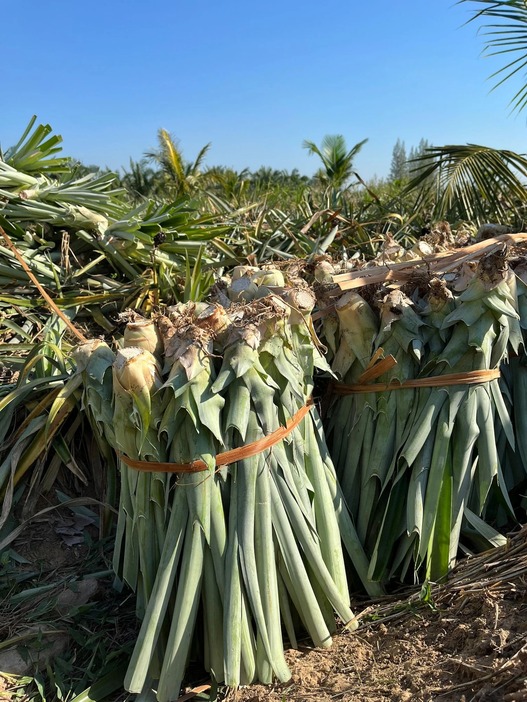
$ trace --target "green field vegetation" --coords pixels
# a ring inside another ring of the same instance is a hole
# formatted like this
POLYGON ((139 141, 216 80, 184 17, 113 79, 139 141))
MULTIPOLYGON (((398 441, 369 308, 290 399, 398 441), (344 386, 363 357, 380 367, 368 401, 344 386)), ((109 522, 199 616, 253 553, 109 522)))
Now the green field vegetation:
MULTIPOLYGON (((302 280, 313 289, 325 282, 322 261, 342 270, 365 267, 370 263, 399 263, 422 242, 439 241, 444 250, 474 244, 486 224, 500 225, 494 233, 526 231, 527 156, 479 145, 431 145, 423 138, 408 150, 400 140, 394 146, 390 173, 385 179, 365 182, 353 164, 359 150, 368 151, 367 137, 352 146, 343 135, 327 135, 321 144, 303 141, 317 168, 313 176, 264 168, 254 171, 204 166, 209 144, 191 159, 168 130, 159 129, 156 149, 118 174, 82 164, 61 152, 61 137, 34 117, 15 144, 0 153, 0 510, 0 588, 7 625, 3 647, 30 640, 31 634, 6 635, 18 617, 28 616, 30 602, 56 587, 52 574, 20 570, 25 558, 17 549, 17 538, 49 513, 66 512, 87 520, 93 531, 84 534, 85 574, 98 575, 110 590, 110 565, 123 490, 116 447, 103 429, 114 421, 111 388, 105 387, 110 360, 86 380, 86 367, 74 353, 80 341, 100 339, 114 352, 122 345, 127 323, 157 317, 173 305, 210 300, 221 285, 234 287, 236 266, 288 270, 302 261, 302 280)), ((468 330, 474 325, 492 335, 486 369, 497 368, 512 355, 501 385, 492 385, 494 433, 480 434, 456 451, 489 467, 475 488, 480 513, 470 508, 469 541, 475 551, 503 542, 503 533, 525 517, 525 436, 518 389, 524 383, 525 284, 512 285, 504 275, 482 294, 477 277, 459 297, 460 306, 442 309, 420 337, 430 295, 417 285, 411 301, 422 321, 402 301, 400 327, 413 334, 412 349, 388 337, 382 311, 369 316, 369 350, 392 345, 400 367, 416 374, 417 340, 429 374, 445 373, 439 362, 454 324, 465 325, 461 345, 485 347, 485 339, 468 330), (503 475, 490 466, 492 443, 501 453, 503 475), (484 312, 473 311, 476 298, 484 312)), ((396 438, 393 432, 407 400, 392 403, 386 392, 377 398, 387 433, 369 437, 364 425, 370 404, 356 413, 358 443, 372 446, 386 466, 381 487, 363 471, 363 493, 351 507, 346 542, 354 592, 378 594, 393 583, 441 578, 456 559, 462 511, 472 498, 464 484, 453 529, 445 505, 451 496, 443 478, 418 508, 408 507, 403 473, 416 493, 415 455, 436 450, 415 416, 396 438), (413 508, 423 540, 397 541, 389 532, 402 512, 413 508), (395 476, 386 447, 407 461, 395 476), (383 518, 373 512, 381 504, 383 518)), ((62 657, 58 667, 12 683, 13 699, 102 699, 120 688, 133 645, 113 630, 127 588, 100 615, 89 605, 61 624, 75 640, 78 659, 62 657), (91 646, 93 654, 89 661, 78 652, 91 646), (80 695, 95 682, 91 698, 80 695), (104 632, 119 642, 114 649, 104 632)), ((473 17, 488 23, 487 47, 506 59, 497 81, 507 80, 525 65, 527 13, 524 2, 476 0, 479 12, 473 17)), ((341 317, 341 327, 318 321, 312 329, 321 337, 328 362, 309 360, 327 379, 331 367, 338 377, 355 383, 366 366, 343 363, 342 350, 349 341, 341 317)), ((458 409, 468 404, 483 418, 488 398, 463 394, 437 407, 450 429, 443 446, 461 445, 467 423, 458 409)), ((340 427, 333 411, 328 423, 337 471, 346 497, 346 460, 334 436, 340 427)), ((280 667, 281 643, 273 629, 273 662, 259 661, 261 679, 270 680, 280 667)), ((28 619, 40 624, 38 631, 51 627, 50 612, 41 600, 28 619)), ((288 275, 283 283, 251 279, 253 299, 258 299, 258 288, 294 288, 288 275)), ((153 565, 139 599, 138 614, 144 616, 156 571, 153 565)), ((453 370, 479 369, 478 358, 460 353, 453 370)), ((511 98, 514 109, 524 109, 527 86, 511 98)), ((271 386, 283 367, 269 363, 266 368, 271 386)), ((306 340, 297 329, 290 344, 297 350, 306 340)), ((319 620, 333 616, 324 600, 319 620)), ((73 582, 80 574, 71 572, 60 582, 73 582)), ((339 610, 348 611, 343 592, 339 610)), ((131 615, 127 631, 134 632, 135 623, 131 615)), ((295 636, 291 617, 287 634, 295 636)), ((429 398, 416 393, 416 404, 429 398)), ((326 558, 316 553, 316 567, 326 558)), ((144 686, 149 659, 139 686, 144 686)), ((302 402, 309 397, 307 380, 302 402)))

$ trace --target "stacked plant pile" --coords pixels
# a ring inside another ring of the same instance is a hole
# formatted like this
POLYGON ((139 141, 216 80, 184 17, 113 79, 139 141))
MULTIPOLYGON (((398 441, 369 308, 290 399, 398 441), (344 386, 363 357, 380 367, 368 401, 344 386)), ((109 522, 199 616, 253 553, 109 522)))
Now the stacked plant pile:
MULTIPOLYGON (((76 357, 84 388, 84 406, 121 459, 121 491, 114 563, 118 575, 137 592, 137 611, 143 622, 126 679, 126 688, 136 693, 155 688, 159 701, 176 699, 190 656, 200 659, 216 681, 235 686, 253 681, 287 680, 291 676, 284 658, 283 631, 290 645, 296 646, 298 631, 307 632, 316 646, 328 647, 336 627, 335 613, 350 629, 356 626, 349 604, 349 592, 341 533, 356 572, 366 581, 367 562, 342 499, 312 396, 314 368, 327 368, 312 335, 311 311, 316 299, 305 285, 294 286, 279 272, 241 268, 216 291, 225 304, 178 304, 152 321, 136 319, 126 329, 123 348, 115 354, 100 340, 79 347, 76 357)), ((372 585, 371 594, 379 594, 379 588, 372 585)))
MULTIPOLYGON (((0 225, 11 238, 22 258, 38 281, 53 293, 60 308, 88 316, 107 332, 114 330, 115 314, 125 306, 148 309, 160 299, 167 305, 180 299, 187 293, 196 296, 212 283, 211 273, 205 275, 202 285, 191 291, 185 283, 185 272, 189 273, 196 263, 212 265, 221 259, 236 263, 235 254, 225 241, 220 241, 230 229, 217 217, 200 215, 188 200, 180 199, 172 202, 145 200, 138 206, 132 205, 116 174, 108 172, 79 172, 78 164, 61 154, 61 137, 52 134, 49 125, 36 125, 33 118, 17 144, 0 154, 0 225)), ((3 294, 0 304, 4 309, 21 302, 24 309, 37 309, 42 305, 38 291, 31 284, 12 248, 0 236, 0 285, 3 294)), ((28 334, 20 333, 22 342, 28 334)))
POLYGON ((13 508, 24 492, 20 489, 32 468, 31 495, 25 491, 26 515, 35 511, 41 493, 48 493, 60 477, 63 492, 79 494, 83 484, 94 486, 95 494, 105 502, 114 503, 112 460, 107 450, 86 427, 78 403, 79 389, 70 381, 75 369, 70 354, 73 344, 85 334, 120 333, 119 314, 128 307, 149 312, 161 299, 166 305, 182 299, 201 299, 214 280, 212 267, 234 255, 227 243, 219 240, 230 228, 217 218, 201 216, 189 201, 165 202, 144 201, 139 207, 130 203, 115 174, 83 172, 76 163, 61 153, 61 138, 46 125, 36 125, 33 118, 17 144, 0 153, 0 408, 2 415, 0 425, 0 543, 4 534, 2 528, 13 516, 13 508), (95 451, 108 469, 97 472, 97 461, 85 459, 95 451), (49 408, 57 398, 61 404, 51 418, 49 408), (75 320, 77 332, 70 325, 75 320))
MULTIPOLYGON (((459 552, 471 552, 504 542, 500 530, 514 524, 527 476, 522 388, 525 383, 525 284, 520 273, 524 268, 524 249, 506 247, 507 237, 441 253, 428 261, 365 269, 335 277, 343 287, 354 288, 340 296, 322 323, 322 337, 330 349, 332 369, 342 382, 335 384, 327 421, 330 448, 342 489, 370 562, 369 577, 377 581, 439 579, 455 564, 459 552)), ((515 244, 526 238, 517 234, 515 244)))

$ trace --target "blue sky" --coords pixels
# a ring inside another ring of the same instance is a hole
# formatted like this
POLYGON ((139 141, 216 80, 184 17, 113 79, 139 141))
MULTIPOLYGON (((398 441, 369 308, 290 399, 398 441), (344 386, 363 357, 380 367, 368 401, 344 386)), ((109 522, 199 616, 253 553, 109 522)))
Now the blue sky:
POLYGON ((92 0, 91 4, 65 0, 2 3, 2 43, 3 63, 0 110, 0 145, 4 148, 14 143, 33 114, 64 137, 64 152, 85 162, 118 169, 155 147, 157 129, 166 128, 179 140, 184 156, 191 160, 205 143, 212 142, 206 164, 256 169, 262 165, 312 174, 319 164, 301 146, 305 138, 319 143, 325 134, 343 134, 349 146, 365 138, 370 139, 356 159, 356 168, 364 178, 388 175, 394 142, 400 137, 408 149, 423 137, 436 145, 472 143, 527 152, 527 114, 511 115, 508 104, 522 78, 492 92, 488 76, 502 64, 498 59, 482 57, 483 43, 476 24, 464 25, 476 3, 455 4, 450 0, 379 0, 373 3, 355 0, 268 0, 259 4, 232 0, 149 0, 92 0))

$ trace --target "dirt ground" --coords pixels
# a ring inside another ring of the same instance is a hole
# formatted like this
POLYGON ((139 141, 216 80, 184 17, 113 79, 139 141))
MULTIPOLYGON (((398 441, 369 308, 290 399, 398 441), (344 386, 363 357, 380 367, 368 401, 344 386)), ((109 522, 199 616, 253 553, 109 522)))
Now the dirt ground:
MULTIPOLYGON (((477 700, 504 702, 527 701, 527 526, 511 538, 507 546, 464 560, 454 571, 446 584, 410 592, 373 603, 354 603, 361 624, 356 632, 343 632, 336 636, 331 649, 321 650, 307 647, 286 652, 293 676, 288 684, 270 686, 254 685, 234 691, 222 691, 219 697, 227 702, 327 702, 331 701, 354 702, 425 702, 436 700, 443 702, 469 702, 477 700)), ((69 561, 82 554, 82 548, 76 545, 57 544, 51 549, 49 539, 40 539, 37 527, 35 537, 24 550, 24 556, 54 554, 57 561, 66 555, 69 561)), ((13 677, 0 674, 0 700, 24 700, 23 696, 12 697, 13 677)), ((107 699, 123 701, 130 697, 120 694, 107 699)), ((196 679, 189 682, 196 685, 207 681, 196 679)))
POLYGON ((520 596, 515 587, 510 593, 486 591, 466 597, 461 596, 435 613, 431 610, 408 614, 371 626, 366 626, 353 634, 345 633, 336 637, 330 651, 310 650, 289 651, 287 656, 293 672, 292 683, 270 689, 260 685, 229 693, 227 699, 238 702, 275 702, 314 700, 325 702, 331 700, 371 702, 397 701, 401 702, 439 700, 450 702, 477 700, 500 701, 527 700, 527 605, 524 592, 520 596))
POLYGON ((228 693, 226 699, 232 702, 298 702, 314 700, 318 702, 428 702, 434 700, 445 702, 514 702, 527 700, 527 528, 523 528, 506 546, 464 561, 457 567, 446 585, 431 587, 426 593, 416 592, 409 597, 371 605, 360 612, 362 623, 355 633, 344 632, 335 637, 330 650, 303 649, 286 653, 293 675, 289 684, 271 687, 256 685, 228 693))

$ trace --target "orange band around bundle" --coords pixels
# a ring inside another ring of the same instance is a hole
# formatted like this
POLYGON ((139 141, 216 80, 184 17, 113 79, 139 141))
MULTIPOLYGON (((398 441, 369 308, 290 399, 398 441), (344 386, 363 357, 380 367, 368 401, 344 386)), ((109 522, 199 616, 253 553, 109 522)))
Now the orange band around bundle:
MULTIPOLYGON (((225 466, 254 456, 273 446, 282 440, 296 428, 314 405, 311 398, 295 415, 288 420, 285 426, 279 428, 263 438, 241 447, 218 454, 215 459, 217 467, 225 466)), ((186 473, 202 472, 209 469, 207 465, 201 458, 188 463, 158 462, 134 460, 120 453, 119 457, 128 467, 145 472, 186 473)))
POLYGON ((431 387, 441 387, 457 385, 468 385, 489 382, 500 377, 500 372, 498 368, 491 370, 479 370, 406 380, 404 381, 392 381, 388 383, 360 384, 341 384, 337 383, 333 385, 333 389, 336 394, 343 395, 348 395, 358 393, 383 392, 383 391, 400 390, 412 388, 431 387))

